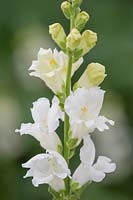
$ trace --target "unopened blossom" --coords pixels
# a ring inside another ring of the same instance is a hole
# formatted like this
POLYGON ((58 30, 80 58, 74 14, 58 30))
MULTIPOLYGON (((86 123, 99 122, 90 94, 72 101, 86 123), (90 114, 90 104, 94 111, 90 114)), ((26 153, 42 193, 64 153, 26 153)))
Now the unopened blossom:
POLYGON ((78 185, 79 189, 81 187, 85 184, 92 181, 96 182, 100 182, 105 178, 106 174, 106 173, 110 173, 115 171, 116 167, 116 164, 111 162, 111 159, 107 157, 103 156, 99 156, 96 162, 97 163, 94 163, 95 157, 95 147, 93 142, 90 136, 88 135, 87 134, 84 138, 84 144, 80 151, 80 158, 81 162, 80 164, 74 173, 72 177, 72 182, 74 182, 78 183, 78 185))
POLYGON ((71 50, 74 50, 76 47, 77 49, 77 47, 80 43, 81 39, 81 35, 79 31, 75 28, 74 27, 68 36, 67 39, 67 43, 66 43, 68 48, 71 50))
MULTIPOLYGON (((53 52, 51 49, 46 49, 40 48, 39 52, 38 53, 38 57, 36 61, 33 61, 31 67, 28 69, 33 71, 29 74, 32 76, 38 77, 41 78, 52 91, 57 94, 62 92, 62 88, 65 83, 67 71, 68 60, 68 56, 61 51, 58 52, 55 48, 53 52)), ((80 58, 77 62, 73 63, 72 68, 72 72, 71 76, 73 75, 75 71, 79 68, 83 61, 83 58, 80 58)))
POLYGON ((110 120, 103 116, 100 116, 99 114, 101 110, 104 98, 104 93, 106 92, 98 87, 92 87, 88 89, 83 88, 79 88, 68 97, 65 102, 65 110, 68 115, 70 119, 70 121, 72 132, 73 137, 81 139, 83 138, 83 136, 94 131, 96 127, 99 131, 101 131, 102 132, 107 129, 109 129, 107 123, 113 125, 114 125, 114 121, 110 120))
POLYGON ((71 12, 72 6, 70 3, 71 2, 65 1, 63 3, 62 1, 61 8, 61 9, 63 13, 67 19, 70 19, 71 12))
POLYGON ((64 30, 61 24, 59 23, 55 23, 49 26, 49 32, 51 35, 53 40, 57 43, 60 48, 64 50, 66 47, 66 35, 64 30))
POLYGON ((63 114, 61 110, 60 111, 59 103, 57 97, 54 97, 52 101, 52 105, 50 108, 50 103, 48 99, 46 98, 41 98, 37 100, 37 101, 33 103, 33 108, 31 109, 32 117, 34 121, 34 123, 21 124, 21 127, 19 131, 17 128, 16 132, 20 132, 22 134, 20 135, 27 134, 31 135, 34 137, 38 140, 43 148, 53 150, 57 150, 59 146, 61 146, 62 145, 60 140, 58 136, 55 131, 58 128, 59 124, 59 119, 63 119, 63 114))
POLYGON ((99 86, 104 80, 107 75, 105 73, 105 67, 102 65, 98 63, 92 63, 88 65, 87 68, 82 75, 78 81, 75 86, 78 88, 79 87, 89 88, 95 86, 99 86))
POLYGON ((89 52, 96 44, 97 40, 97 34, 94 32, 90 30, 87 30, 83 32, 81 42, 78 48, 83 50, 82 55, 82 56, 89 52))
POLYGON ((47 153, 45 154, 39 154, 30 159, 29 161, 21 165, 25 168, 29 168, 29 169, 24 177, 25 178, 29 177, 33 177, 32 182, 35 187, 37 187, 41 184, 49 184, 54 190, 59 191, 63 189, 64 189, 64 179, 68 176, 70 176, 70 171, 68 168, 68 166, 64 158, 58 153, 54 151, 47 151, 47 153))
POLYGON ((79 13, 76 18, 75 23, 76 28, 80 31, 82 31, 83 27, 84 28, 90 17, 88 13, 84 11, 83 11, 79 13))

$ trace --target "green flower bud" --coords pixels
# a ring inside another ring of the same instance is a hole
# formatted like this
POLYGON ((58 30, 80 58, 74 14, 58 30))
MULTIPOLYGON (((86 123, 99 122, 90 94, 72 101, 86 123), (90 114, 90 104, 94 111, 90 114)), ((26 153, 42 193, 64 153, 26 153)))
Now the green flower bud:
POLYGON ((90 18, 87 12, 83 11, 81 12, 77 15, 76 21, 75 19, 75 24, 76 28, 80 31, 82 31, 89 19, 90 18))
POLYGON ((71 50, 73 50, 77 48, 80 43, 81 39, 81 35, 79 31, 75 28, 73 29, 72 29, 71 33, 68 35, 67 40, 67 47, 71 50))
POLYGON ((55 23, 49 26, 49 33, 51 34, 52 38, 58 45, 61 49, 65 50, 66 46, 66 35, 64 30, 61 24, 57 23, 55 23))
POLYGON ((66 1, 61 4, 61 8, 63 13, 67 19, 70 19, 71 13, 71 8, 72 8, 71 4, 67 1, 66 1))
POLYGON ((107 75, 105 73, 105 67, 102 65, 98 63, 93 63, 89 64, 87 68, 82 75, 78 81, 75 86, 77 87, 75 88, 82 87, 89 88, 93 86, 97 86, 101 84, 107 75))
POLYGON ((73 4, 77 6, 80 6, 83 0, 72 0, 73 4))

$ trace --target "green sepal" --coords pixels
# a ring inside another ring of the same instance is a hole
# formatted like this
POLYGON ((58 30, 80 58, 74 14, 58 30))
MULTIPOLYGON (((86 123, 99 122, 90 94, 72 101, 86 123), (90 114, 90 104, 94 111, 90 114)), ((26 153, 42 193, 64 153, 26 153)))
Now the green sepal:
POLYGON ((93 181, 90 181, 84 185, 80 188, 79 187, 79 183, 75 182, 71 182, 70 184, 70 188, 72 193, 73 194, 78 198, 80 198, 81 195, 84 191, 92 182, 93 181))
POLYGON ((63 200, 65 195, 65 191, 63 190, 61 190, 58 192, 54 190, 49 186, 48 191, 53 197, 53 200, 63 200))
POLYGON ((70 151, 69 155, 69 159, 71 159, 75 154, 75 149, 74 149, 70 151))
POLYGON ((73 149, 77 147, 78 143, 78 139, 76 138, 72 138, 68 140, 67 145, 69 149, 73 149))
POLYGON ((62 86, 62 92, 58 92, 56 95, 58 98, 60 102, 60 104, 59 104, 62 111, 64 111, 64 104, 66 96, 65 93, 65 83, 63 83, 62 86))
POLYGON ((83 52, 83 49, 75 49, 73 53, 73 62, 76 62, 78 60, 80 60, 78 59, 82 56, 83 52))
POLYGON ((79 87, 78 88, 78 83, 76 82, 73 86, 73 91, 77 90, 79 87))

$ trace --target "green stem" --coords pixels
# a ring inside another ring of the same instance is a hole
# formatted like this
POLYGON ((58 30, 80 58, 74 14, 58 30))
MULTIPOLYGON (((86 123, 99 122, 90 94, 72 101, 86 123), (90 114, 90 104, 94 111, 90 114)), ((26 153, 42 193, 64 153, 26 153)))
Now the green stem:
MULTIPOLYGON (((69 118, 68 116, 65 112, 64 121, 64 157, 67 162, 69 168, 69 158, 70 150, 67 145, 67 144, 69 137, 69 127, 70 129, 69 118)), ((72 52, 69 50, 67 51, 68 59, 67 74, 66 79, 65 98, 66 98, 70 95, 71 89, 71 80, 72 64, 72 52)), ((75 12, 75 8, 73 8, 73 12, 70 20, 70 33, 73 28, 74 28, 75 24, 75 17, 76 13, 75 12)), ((66 178, 65 181, 66 190, 66 194, 69 194, 69 178, 66 178)))
MULTIPOLYGON (((70 151, 67 145, 67 142, 69 138, 68 132, 69 134, 69 126, 70 128, 69 122, 69 118, 67 114, 65 112, 64 127, 64 157, 67 162, 67 163, 69 167, 69 155, 70 151)), ((66 83, 66 98, 70 95, 71 87, 71 78, 72 62, 72 55, 69 51, 68 54, 68 66, 67 70, 66 83)), ((65 180, 66 189, 67 195, 69 192, 69 180, 67 177, 65 180)))

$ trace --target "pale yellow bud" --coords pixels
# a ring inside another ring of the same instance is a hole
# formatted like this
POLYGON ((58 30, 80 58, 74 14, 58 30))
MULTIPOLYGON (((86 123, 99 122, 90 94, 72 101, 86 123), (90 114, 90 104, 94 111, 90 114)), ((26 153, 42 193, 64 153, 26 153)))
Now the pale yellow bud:
POLYGON ((81 39, 81 35, 79 31, 75 28, 73 29, 72 29, 71 33, 68 35, 67 40, 67 47, 71 50, 73 50, 77 48, 80 43, 81 39))
POLYGON ((63 13, 67 19, 70 19, 72 6, 71 5, 68 1, 66 1, 61 4, 61 8, 63 13))
POLYGON ((76 88, 78 87, 82 87, 89 88, 93 86, 97 86, 101 84, 106 76, 108 76, 105 73, 105 67, 102 65, 98 63, 93 63, 89 64, 87 68, 84 73, 83 73, 81 77, 76 84, 76 88))
POLYGON ((81 42, 79 48, 83 50, 82 55, 82 56, 89 52, 96 44, 97 40, 97 34, 96 33, 89 30, 87 30, 83 32, 81 42))
POLYGON ((52 38, 58 45, 61 49, 65 50, 66 46, 66 35, 64 30, 61 24, 57 23, 55 23, 49 26, 49 33, 51 34, 52 38))
POLYGON ((75 24, 76 28, 80 31, 82 31, 89 19, 90 18, 88 13, 84 11, 80 12, 77 16, 76 21, 75 19, 75 24))

